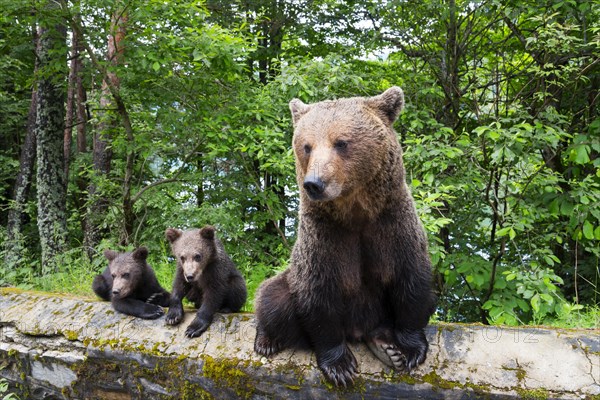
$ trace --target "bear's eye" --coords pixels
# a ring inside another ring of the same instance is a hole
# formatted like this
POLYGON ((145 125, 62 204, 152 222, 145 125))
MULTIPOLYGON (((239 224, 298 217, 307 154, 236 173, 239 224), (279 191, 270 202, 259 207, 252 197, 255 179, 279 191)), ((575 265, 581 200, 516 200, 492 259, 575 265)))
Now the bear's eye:
POLYGON ((348 144, 348 142, 344 140, 338 140, 334 143, 334 147, 339 150, 343 150, 347 148, 348 144))
POLYGON ((185 257, 183 256, 180 257, 182 263, 185 262, 185 257))
POLYGON ((115 278, 117 276, 115 275, 117 274, 113 273, 111 274, 112 278, 115 278))
POLYGON ((202 259, 202 255, 200 254, 196 254, 193 259, 194 259, 195 262, 200 262, 202 259))
POLYGON ((130 277, 130 273, 124 273, 123 275, 122 273, 122 278, 125 279, 129 279, 130 277))
POLYGON ((312 147, 310 145, 306 144, 305 146, 304 144, 304 150, 305 154, 310 154, 312 150, 312 147))

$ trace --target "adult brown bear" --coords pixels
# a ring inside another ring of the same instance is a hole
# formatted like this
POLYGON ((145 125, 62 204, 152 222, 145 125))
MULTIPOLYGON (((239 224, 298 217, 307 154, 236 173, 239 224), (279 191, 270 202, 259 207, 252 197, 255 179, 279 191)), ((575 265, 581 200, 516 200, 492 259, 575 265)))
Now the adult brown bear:
POLYGON ((411 193, 406 183, 401 149, 392 125, 405 104, 401 88, 392 87, 379 96, 368 98, 350 98, 307 105, 296 99, 289 102, 295 128, 293 140, 296 163, 297 180, 300 190, 300 220, 298 238, 293 249, 289 269, 261 284, 255 305, 257 321, 256 352, 267 357, 285 348, 307 346, 315 351, 318 365, 327 378, 337 384, 345 386, 353 381, 357 373, 357 361, 347 345, 348 341, 363 340, 385 362, 399 369, 410 370, 425 360, 428 344, 424 330, 434 309, 435 298, 431 286, 431 263, 428 255, 426 235, 418 218, 411 193))

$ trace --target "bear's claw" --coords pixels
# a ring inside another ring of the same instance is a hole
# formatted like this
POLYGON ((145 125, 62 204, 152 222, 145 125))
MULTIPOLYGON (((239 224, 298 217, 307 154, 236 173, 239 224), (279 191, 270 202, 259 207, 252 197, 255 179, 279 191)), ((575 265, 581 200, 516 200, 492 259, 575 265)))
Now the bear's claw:
POLYGON ((424 333, 422 330, 410 331, 399 331, 395 331, 395 336, 399 346, 398 346, 405 358, 404 365, 405 368, 408 372, 424 362, 428 348, 428 343, 424 333))
POLYGON ((161 293, 153 293, 146 301, 146 303, 151 304, 157 304, 160 300, 161 293))
POLYGON ((276 341, 269 338, 263 334, 257 333, 254 344, 254 348, 255 352, 262 356, 269 357, 277 353, 283 349, 276 341))
POLYGON ((166 317, 165 321, 167 325, 176 325, 180 323, 183 318, 183 311, 182 309, 178 309, 174 307, 170 307, 166 317))
POLYGON ((155 306, 156 308, 149 311, 144 314, 143 318, 148 319, 155 319, 159 318, 164 315, 164 310, 159 306, 155 306))
POLYGON ((370 340, 372 341, 367 341, 367 345, 373 354, 381 361, 386 365, 393 368, 397 370, 403 370, 407 364, 405 355, 402 352, 395 344, 384 342, 377 340, 370 340))
MULTIPOLYGON (((354 380, 358 374, 358 365, 355 357, 345 344, 344 347, 336 358, 331 359, 325 354, 322 358, 324 360, 320 360, 321 357, 317 357, 317 361, 318 365, 325 377, 336 385, 339 386, 347 387, 353 384, 354 380)), ((340 349, 332 349, 332 352, 336 352, 340 349)))
POLYGON ((185 332, 185 336, 189 338, 192 338, 197 337, 201 335, 207 330, 210 325, 210 323, 206 321, 201 319, 195 318, 188 326, 185 332))

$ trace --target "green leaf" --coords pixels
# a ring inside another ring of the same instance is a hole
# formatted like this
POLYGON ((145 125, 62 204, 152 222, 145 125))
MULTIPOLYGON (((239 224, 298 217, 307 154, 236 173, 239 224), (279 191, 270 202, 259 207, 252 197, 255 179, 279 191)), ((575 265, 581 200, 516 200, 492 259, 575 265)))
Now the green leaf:
POLYGON ((539 312, 540 306, 539 308, 540 302, 540 298, 539 294, 535 294, 531 299, 530 302, 533 309, 535 313, 539 312))
POLYGON ((156 71, 158 71, 160 68, 160 63, 157 61, 155 61, 152 66, 152 68, 156 71))
POLYGON ((554 300, 552 296, 550 294, 546 293, 541 293, 543 294, 540 294, 541 299, 545 301, 547 303, 551 305, 553 304, 554 300))
POLYGON ((583 233, 585 238, 589 240, 593 240, 594 238, 594 228, 592 224, 587 220, 585 220, 583 226, 583 233))
POLYGON ((589 155, 589 146, 585 145, 578 145, 574 147, 575 155, 572 157, 573 161, 574 161, 579 164, 584 164, 589 163, 590 160, 589 155))

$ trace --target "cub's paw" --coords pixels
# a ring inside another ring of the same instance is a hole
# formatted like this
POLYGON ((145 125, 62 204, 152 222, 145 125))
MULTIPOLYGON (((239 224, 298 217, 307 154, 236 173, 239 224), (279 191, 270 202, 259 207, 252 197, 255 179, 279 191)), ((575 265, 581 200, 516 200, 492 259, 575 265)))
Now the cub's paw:
POLYGON ((155 319, 159 318, 164 315, 164 310, 159 306, 151 304, 146 304, 143 315, 139 316, 142 318, 147 319, 155 319))
POLYGON ((404 356, 404 369, 410 372, 413 369, 425 361, 428 348, 428 342, 423 330, 395 330, 395 335, 398 347, 400 351, 404 356))
POLYGON ((146 301, 146 303, 150 304, 163 305, 167 300, 168 302, 168 294, 163 292, 159 292, 152 294, 146 301))
POLYGON ((342 344, 331 349, 325 351, 317 355, 317 364, 327 379, 336 385, 346 387, 352 384, 358 373, 358 368, 356 359, 346 344, 342 344))
POLYGON ((167 314, 165 321, 167 325, 176 325, 180 323, 182 321, 183 317, 183 308, 181 307, 170 307, 167 314))
POLYGON ((189 338, 193 338, 199 336, 207 330, 210 325, 210 322, 196 317, 188 326, 184 334, 189 338))
POLYGON ((254 348, 255 352, 262 356, 269 357, 281 351, 284 348, 275 340, 270 338, 265 334, 261 333, 257 333, 254 343, 254 348))

